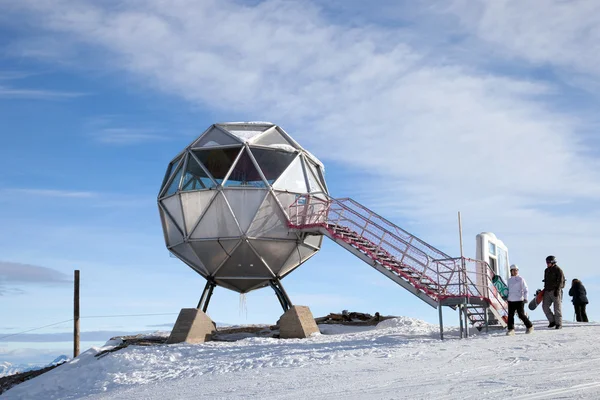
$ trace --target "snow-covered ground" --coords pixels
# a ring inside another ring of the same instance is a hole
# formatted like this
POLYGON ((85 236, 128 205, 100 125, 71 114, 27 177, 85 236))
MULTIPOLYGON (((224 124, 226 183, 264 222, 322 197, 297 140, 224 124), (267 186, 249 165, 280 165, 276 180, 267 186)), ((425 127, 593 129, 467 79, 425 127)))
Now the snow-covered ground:
POLYGON ((600 324, 565 323, 563 330, 547 329, 545 320, 535 323, 535 333, 525 336, 523 327, 518 325, 516 336, 506 337, 504 331, 487 334, 478 334, 468 339, 459 339, 457 329, 452 327, 446 331, 446 340, 440 342, 438 327, 411 318, 398 318, 381 322, 375 329, 338 326, 321 326, 325 333, 305 340, 282 340, 267 338, 249 338, 236 342, 214 342, 197 345, 178 344, 146 347, 132 346, 99 358, 93 356, 104 348, 92 348, 70 362, 6 392, 0 399, 195 399, 199 398, 224 399, 270 398, 275 399, 323 398, 366 399, 491 399, 600 398, 600 324))

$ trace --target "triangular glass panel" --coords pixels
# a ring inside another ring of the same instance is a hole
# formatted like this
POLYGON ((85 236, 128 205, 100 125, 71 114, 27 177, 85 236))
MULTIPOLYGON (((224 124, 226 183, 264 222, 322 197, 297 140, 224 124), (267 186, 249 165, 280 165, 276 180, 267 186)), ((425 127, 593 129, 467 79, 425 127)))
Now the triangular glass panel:
POLYGON ((272 146, 276 148, 279 146, 290 146, 294 148, 293 144, 288 141, 276 128, 272 128, 274 129, 270 129, 263 134, 254 138, 252 144, 260 145, 265 146, 272 146))
POLYGON ((311 192, 320 191, 326 193, 326 187, 324 183, 324 180, 320 172, 320 168, 309 159, 304 157, 305 164, 310 172, 309 177, 309 183, 311 187, 311 192), (320 190, 313 190, 314 186, 320 188, 320 190), (312 182, 310 181, 312 177, 312 182))
POLYGON ((296 157, 281 175, 272 185, 274 189, 300 193, 307 193, 307 188, 300 157, 296 157))
POLYGON ((324 177, 323 171, 321 167, 322 166, 314 166, 314 168, 317 172, 317 175, 323 187, 326 191, 328 194, 327 187, 324 177))
POLYGON ((240 151, 241 147, 237 148, 214 149, 206 150, 194 150, 193 152, 207 170, 212 176, 218 184, 221 184, 229 171, 240 151))
POLYGON ((229 207, 222 194, 218 193, 210 205, 207 211, 202 216, 198 225, 193 231, 191 237, 194 239, 207 238, 218 238, 239 237, 241 232, 237 224, 229 207))
POLYGON ((217 191, 203 191, 201 192, 183 192, 180 194, 183 207, 183 211, 186 227, 186 234, 189 235, 195 227, 201 214, 206 210, 217 191))
POLYGON ((215 274, 215 278, 223 279, 225 277, 233 278, 254 277, 261 277, 268 278, 273 277, 264 263, 256 254, 245 240, 242 243, 235 249, 231 255, 218 271, 215 274))
POLYGON ((188 242, 208 272, 212 276, 222 263, 229 257, 240 242, 239 240, 211 240, 207 241, 196 241, 188 242))
POLYGON ((231 145, 240 144, 240 141, 216 127, 212 126, 209 130, 202 135, 192 144, 191 148, 203 148, 219 146, 226 146, 231 145))
POLYGON ((266 197, 253 220, 246 234, 250 237, 289 238, 295 238, 295 234, 289 230, 287 223, 287 219, 279 207, 273 195, 269 193, 266 197))
POLYGON ((248 141, 264 132, 274 126, 271 124, 257 124, 253 123, 247 124, 242 123, 238 124, 219 124, 220 128, 224 129, 244 142, 248 141))
POLYGON ((188 243, 183 243, 181 244, 170 248, 170 251, 199 273, 204 276, 208 276, 208 272, 201 261, 196 254, 192 249, 188 243))
POLYGON ((205 171, 201 167, 193 156, 189 155, 187 163, 185 172, 182 183, 182 191, 187 191, 207 189, 214 188, 216 187, 216 183, 212 181, 205 171))
POLYGON ((311 248, 309 248, 303 245, 298 245, 298 247, 293 251, 288 259, 284 264, 281 269, 278 275, 281 278, 286 275, 298 266, 303 262, 307 260, 318 252, 311 248))
POLYGON ((258 289, 267 286, 269 280, 255 279, 222 279, 217 282, 222 282, 230 286, 235 287, 238 292, 242 293, 246 293, 252 290, 258 289))
POLYGON ((264 260, 271 271, 276 274, 280 271, 291 254, 291 252, 295 250, 297 244, 295 240, 278 241, 270 240, 249 240, 250 244, 264 260))
POLYGON ((161 201, 163 205, 169 214, 174 220, 182 232, 184 231, 184 221, 182 209, 180 199, 178 195, 174 195, 163 199, 161 201))
POLYGON ((249 190, 225 189, 223 192, 240 226, 242 232, 245 233, 248 229, 252 221, 264 199, 267 193, 267 190, 249 190))
POLYGON ((183 169, 181 163, 180 164, 177 168, 177 172, 174 175, 174 176, 170 182, 167 190, 164 194, 165 197, 176 193, 179 187, 180 181, 181 181, 182 171, 183 169))
POLYGON ((271 150, 253 147, 251 147, 251 151, 255 158, 269 184, 273 184, 292 163, 297 154, 296 152, 292 152, 279 150, 271 150))
POLYGON ((264 182, 246 150, 244 148, 240 157, 234 166, 228 178, 224 183, 223 186, 228 187, 251 187, 264 188, 268 185, 264 182))
POLYGON ((177 168, 182 158, 178 158, 178 159, 170 163, 168 167, 164 178, 161 187, 161 192, 169 180, 169 179, 177 168))
POLYGON ((309 190, 311 193, 316 192, 324 192, 324 190, 315 174, 310 166, 309 162, 307 161, 303 158, 303 160, 307 177, 307 178, 309 185, 309 190))
POLYGON ((183 242, 183 235, 179 230, 176 225, 161 207, 159 207, 159 212, 161 217, 161 221, 163 226, 163 230, 165 234, 165 239, 168 246, 173 246, 179 244, 183 242))

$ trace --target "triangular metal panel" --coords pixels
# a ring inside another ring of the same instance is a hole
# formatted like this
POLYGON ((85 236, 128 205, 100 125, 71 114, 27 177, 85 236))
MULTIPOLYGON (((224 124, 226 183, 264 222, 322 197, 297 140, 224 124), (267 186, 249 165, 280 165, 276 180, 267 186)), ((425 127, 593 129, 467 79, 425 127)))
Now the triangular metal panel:
POLYGON ((230 172, 223 184, 224 187, 248 187, 265 188, 269 186, 263 179, 247 151, 247 149, 243 149, 242 152, 232 167, 230 172))
POLYGON ((313 246, 318 249, 320 249, 322 245, 323 237, 322 235, 307 235, 303 241, 304 244, 309 244, 307 245, 313 246))
POLYGON ((292 146, 299 150, 302 149, 302 148, 299 143, 298 143, 280 127, 278 126, 276 126, 276 128, 283 137, 287 139, 286 140, 292 144, 292 146))
POLYGON ((207 270, 201 261, 196 254, 192 249, 188 243, 184 243, 170 248, 170 251, 185 262, 191 267, 204 276, 208 276, 209 274, 207 270))
POLYGON ((216 195, 216 191, 197 191, 193 192, 183 192, 180 194, 183 207, 183 213, 186 225, 186 235, 189 236, 196 225, 202 213, 206 210, 214 196, 216 195))
POLYGON ((259 258, 246 241, 242 241, 242 243, 236 248, 228 259, 215 273, 215 278, 232 277, 272 277, 272 275, 260 257, 259 258))
POLYGON ((201 218, 197 226, 193 231, 191 235, 192 239, 213 238, 223 238, 240 236, 241 232, 225 199, 222 194, 218 192, 215 198, 201 218))
POLYGON ((204 148, 222 146, 232 145, 242 143, 238 139, 224 132, 216 126, 213 126, 205 133, 192 144, 191 148, 204 148))
POLYGON ((161 201, 163 205, 168 212, 173 218, 180 230, 184 233, 184 219, 180 199, 178 195, 174 195, 163 199, 161 201))
POLYGON ((259 124, 251 123, 247 124, 242 123, 238 124, 219 124, 218 126, 233 135, 237 137, 240 141, 246 142, 251 140, 274 126, 275 125, 269 124, 259 124))
POLYGON ((196 241, 188 242, 208 272, 211 276, 219 267, 232 253, 236 247, 240 242, 240 240, 212 240, 208 241, 196 241))
POLYGON ((295 234, 289 231, 287 219, 281 210, 274 196, 270 193, 269 193, 258 210, 247 232, 247 237, 258 237, 281 238, 295 238, 295 234))
POLYGON ((279 145, 288 145, 294 147, 292 143, 287 140, 274 126, 273 129, 269 129, 259 136, 253 138, 252 143, 253 144, 266 146, 279 145))
POLYGON ((184 191, 200 190, 214 188, 218 185, 211 179, 205 170, 199 164, 195 157, 190 154, 187 161, 185 172, 182 182, 181 190, 184 191))
POLYGON ((282 206, 289 219, 290 218, 295 215, 295 214, 299 208, 295 206, 299 205, 297 202, 300 197, 300 201, 304 200, 305 204, 306 195, 304 194, 291 193, 278 191, 274 191, 276 197, 282 206), (292 209, 293 204, 294 208, 292 209))
POLYGON ((281 277, 285 275, 312 256, 318 251, 300 244, 291 254, 282 267, 279 272, 277 276, 281 277))
POLYGON ((218 286, 237 292, 241 292, 241 289, 238 288, 233 286, 229 282, 220 280, 215 280, 215 282, 218 286))
POLYGON ((159 207, 159 211, 163 227, 163 230, 166 234, 166 241, 168 246, 173 246, 183 242, 183 236, 174 221, 168 215, 162 207, 159 207))
POLYGON ((264 200, 268 192, 265 190, 249 190, 225 189, 223 192, 240 226, 242 233, 246 233, 260 206, 264 200))
POLYGON ((250 244, 263 259, 271 271, 277 275, 293 251, 294 251, 298 243, 294 240, 281 241, 267 240, 249 239, 250 244))
POLYGON ((269 281, 267 280, 264 281, 255 279, 222 279, 218 282, 223 282, 231 286, 236 287, 238 292, 242 293, 246 293, 252 290, 267 286, 269 281))
POLYGON ((275 189, 286 191, 302 193, 308 193, 300 156, 297 156, 277 180, 274 182, 273 187, 275 189))

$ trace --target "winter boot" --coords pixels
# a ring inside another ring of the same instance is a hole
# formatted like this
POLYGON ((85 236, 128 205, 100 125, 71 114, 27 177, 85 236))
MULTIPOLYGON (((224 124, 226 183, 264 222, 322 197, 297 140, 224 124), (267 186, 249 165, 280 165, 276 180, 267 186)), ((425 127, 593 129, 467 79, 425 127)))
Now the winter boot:
POLYGON ((552 328, 556 326, 556 323, 554 322, 550 322, 548 326, 548 328, 552 328))
POLYGON ((515 335, 515 333, 514 329, 509 329, 506 334, 507 336, 511 336, 515 335))
POLYGON ((562 325, 557 325, 556 324, 555 329, 559 330, 557 329, 562 329, 562 325))
POLYGON ((530 327, 526 329, 526 334, 531 334, 533 332, 534 328, 533 326, 530 327))

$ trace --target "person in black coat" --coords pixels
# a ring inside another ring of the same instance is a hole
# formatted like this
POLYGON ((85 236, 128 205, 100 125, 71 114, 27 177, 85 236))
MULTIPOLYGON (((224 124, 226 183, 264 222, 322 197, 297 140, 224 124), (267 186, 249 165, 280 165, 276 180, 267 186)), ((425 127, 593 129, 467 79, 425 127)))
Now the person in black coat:
POLYGON ((584 286, 581 281, 577 279, 572 279, 572 285, 569 291, 569 296, 573 297, 572 301, 574 306, 576 317, 577 322, 588 322, 588 318, 586 312, 586 306, 588 302, 586 290, 584 286))

